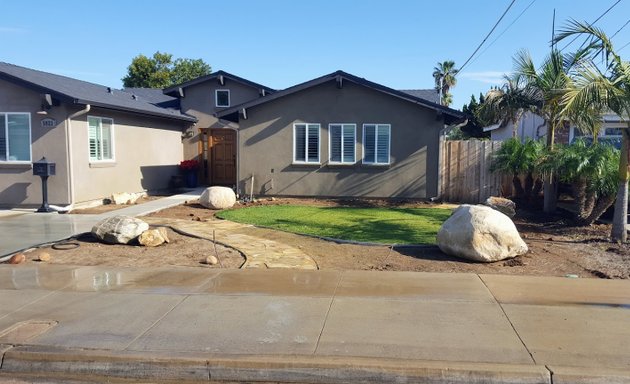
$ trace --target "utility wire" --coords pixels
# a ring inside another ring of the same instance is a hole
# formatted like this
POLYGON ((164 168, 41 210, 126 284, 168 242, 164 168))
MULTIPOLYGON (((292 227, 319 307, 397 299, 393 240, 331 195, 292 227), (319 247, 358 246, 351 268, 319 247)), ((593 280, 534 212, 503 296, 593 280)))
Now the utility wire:
MULTIPOLYGON (((621 0, 617 0, 614 4, 609 7, 605 12, 592 22, 588 24, 589 27, 596 23, 597 22, 603 17, 619 3, 621 2, 621 0)), ((576 36, 568 43, 562 48, 559 50, 562 51, 565 49, 570 45, 577 39, 580 37, 580 34, 576 34, 576 36)), ((582 46, 584 45, 583 43, 582 46)))
POLYGON ((627 43, 617 50, 617 52, 618 52, 630 45, 630 42, 627 43))
MULTIPOLYGON (((506 31, 510 29, 521 16, 538 0, 532 0, 529 4, 503 31, 488 45, 477 56, 472 60, 470 64, 472 64, 492 46, 506 31)), ((462 71, 460 69, 458 73, 462 71)))
MULTIPOLYGON (((504 12, 489 32, 471 55, 460 68, 458 72, 458 73, 462 73, 461 72, 479 50, 481 47, 496 28, 516 1, 517 0, 512 0, 512 1, 504 12)), ((620 1, 622 0, 617 0, 620 1)))
POLYGON ((625 24, 614 33, 610 38, 611 39, 613 38, 622 30, 630 23, 630 19, 628 19, 625 24))

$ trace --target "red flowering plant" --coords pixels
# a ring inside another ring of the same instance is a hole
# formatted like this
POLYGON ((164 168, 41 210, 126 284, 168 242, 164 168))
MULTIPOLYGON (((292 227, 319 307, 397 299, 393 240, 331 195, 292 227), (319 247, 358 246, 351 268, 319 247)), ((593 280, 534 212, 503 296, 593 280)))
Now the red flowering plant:
POLYGON ((191 159, 193 160, 187 160, 181 161, 179 165, 179 169, 184 172, 194 171, 198 169, 199 167, 199 163, 197 160, 191 159))

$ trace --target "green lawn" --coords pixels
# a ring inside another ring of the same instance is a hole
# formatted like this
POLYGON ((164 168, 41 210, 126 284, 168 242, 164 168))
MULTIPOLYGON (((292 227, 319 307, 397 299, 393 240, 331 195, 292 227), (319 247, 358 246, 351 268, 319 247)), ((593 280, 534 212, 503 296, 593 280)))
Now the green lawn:
POLYGON ((391 244, 435 244, 437 232, 442 224, 451 214, 451 209, 435 208, 364 208, 342 207, 324 207, 278 205, 274 206, 261 206, 222 211, 217 214, 218 218, 244 223, 273 228, 295 233, 306 234, 338 239, 391 244))

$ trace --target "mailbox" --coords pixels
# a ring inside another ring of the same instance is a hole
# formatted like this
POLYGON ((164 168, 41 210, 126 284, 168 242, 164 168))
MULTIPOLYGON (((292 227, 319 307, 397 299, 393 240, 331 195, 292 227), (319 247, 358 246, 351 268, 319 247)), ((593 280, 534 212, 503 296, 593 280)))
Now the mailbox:
POLYGON ((55 175, 56 171, 56 163, 49 161, 44 157, 38 161, 33 162, 33 175, 37 176, 46 177, 55 175))
POLYGON ((42 200, 43 198, 42 206, 36 212, 50 212, 55 211, 49 207, 48 201, 47 190, 47 180, 49 176, 54 176, 56 172, 56 163, 48 161, 44 156, 38 161, 33 162, 33 175, 41 177, 42 183, 42 200))

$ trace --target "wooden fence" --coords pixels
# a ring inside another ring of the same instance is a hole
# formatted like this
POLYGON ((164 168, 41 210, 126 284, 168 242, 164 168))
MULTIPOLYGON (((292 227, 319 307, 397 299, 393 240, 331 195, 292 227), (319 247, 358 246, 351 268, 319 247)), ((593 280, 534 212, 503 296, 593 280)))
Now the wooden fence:
POLYGON ((491 172, 492 154, 502 146, 500 141, 482 141, 478 140, 452 141, 443 140, 441 144, 441 159, 440 184, 442 200, 448 202, 467 203, 474 204, 481 203, 490 196, 503 196, 504 191, 511 190, 510 177, 491 172))

